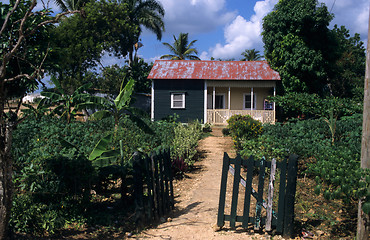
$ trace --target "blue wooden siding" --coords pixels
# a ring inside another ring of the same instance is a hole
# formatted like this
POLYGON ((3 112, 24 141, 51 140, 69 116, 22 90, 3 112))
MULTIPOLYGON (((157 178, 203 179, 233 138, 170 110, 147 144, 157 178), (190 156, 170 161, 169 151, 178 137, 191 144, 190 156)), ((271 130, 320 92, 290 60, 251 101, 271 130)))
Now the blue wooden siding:
POLYGON ((204 80, 182 80, 178 79, 174 80, 167 80, 169 79, 160 80, 156 79, 154 82, 154 119, 159 120, 172 115, 176 114, 181 118, 178 120, 185 123, 197 119, 203 122, 204 114, 204 80), (171 109, 171 93, 176 92, 185 92, 185 109, 171 109))

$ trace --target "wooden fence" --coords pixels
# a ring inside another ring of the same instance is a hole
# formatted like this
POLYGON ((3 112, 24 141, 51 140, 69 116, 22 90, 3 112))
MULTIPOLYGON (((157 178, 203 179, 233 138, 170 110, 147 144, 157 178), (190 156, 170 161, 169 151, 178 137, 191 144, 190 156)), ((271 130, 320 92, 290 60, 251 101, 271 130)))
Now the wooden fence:
POLYGON ((171 161, 169 150, 160 149, 148 156, 144 156, 138 153, 134 153, 133 169, 135 209, 135 222, 139 228, 154 221, 158 221, 161 217, 165 216, 174 206, 174 199, 172 178, 171 161))
POLYGON ((264 159, 259 160, 254 160, 253 156, 245 160, 238 155, 235 159, 230 159, 226 152, 224 155, 222 173, 217 224, 219 228, 225 226, 225 221, 230 221, 230 228, 236 228, 236 222, 241 222, 243 228, 248 228, 251 223, 256 231, 261 230, 262 226, 265 226, 266 231, 271 231, 273 227, 277 233, 282 233, 285 238, 293 235, 294 205, 296 188, 297 170, 297 155, 293 155, 281 162, 277 162, 273 159, 271 162, 264 159), (229 215, 225 213, 228 171, 234 176, 231 201, 231 210, 229 215), (245 186, 245 191, 243 207, 243 215, 237 215, 239 189, 239 185, 245 186), (276 176, 279 176, 278 202, 276 203, 277 211, 273 209, 274 188, 276 176), (263 200, 264 185, 266 174, 269 172, 267 201, 263 200), (256 199, 255 216, 250 216, 251 210, 251 195, 256 199), (253 175, 258 171, 258 182, 257 191, 254 190, 252 185, 253 175), (241 168, 246 169, 246 179, 241 174, 241 168), (266 209, 266 214, 262 217, 262 208, 266 209))

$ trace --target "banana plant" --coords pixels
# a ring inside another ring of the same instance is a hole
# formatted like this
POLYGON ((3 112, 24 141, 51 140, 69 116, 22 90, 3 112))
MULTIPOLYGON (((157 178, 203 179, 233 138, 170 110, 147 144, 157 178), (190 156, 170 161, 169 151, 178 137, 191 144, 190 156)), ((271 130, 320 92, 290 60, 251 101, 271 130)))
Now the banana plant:
POLYGON ((68 123, 77 116, 81 116, 84 114, 80 114, 79 111, 95 105, 93 99, 92 101, 93 96, 86 92, 91 86, 91 84, 86 84, 81 86, 74 91, 71 95, 67 94, 61 86, 59 81, 53 78, 53 82, 56 87, 54 92, 45 91, 40 94, 45 97, 45 101, 49 101, 49 102, 56 107, 51 111, 51 114, 55 114, 62 118, 66 118, 68 123))
POLYGON ((92 120, 100 120, 109 117, 113 116, 114 120, 114 130, 115 134, 117 133, 120 121, 123 117, 127 116, 141 128, 148 133, 152 133, 151 129, 137 116, 141 113, 141 110, 130 106, 130 103, 132 99, 132 95, 134 88, 134 80, 131 78, 123 88, 122 84, 119 95, 112 101, 108 99, 100 97, 100 101, 96 102, 100 107, 102 109, 94 113, 89 117, 92 120))
POLYGON ((35 107, 32 104, 22 103, 23 106, 28 107, 26 108, 21 110, 23 114, 24 117, 33 116, 37 119, 39 119, 43 116, 49 111, 50 106, 51 105, 46 103, 45 99, 41 99, 35 107))

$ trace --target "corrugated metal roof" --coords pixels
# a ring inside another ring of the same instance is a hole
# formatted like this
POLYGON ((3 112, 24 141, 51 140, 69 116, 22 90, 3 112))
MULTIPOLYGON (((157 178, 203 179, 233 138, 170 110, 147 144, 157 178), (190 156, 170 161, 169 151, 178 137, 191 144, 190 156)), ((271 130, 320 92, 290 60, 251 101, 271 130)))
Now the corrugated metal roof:
POLYGON ((148 77, 150 79, 196 79, 219 80, 281 80, 277 71, 272 70, 267 61, 210 61, 188 60, 156 60, 148 77))

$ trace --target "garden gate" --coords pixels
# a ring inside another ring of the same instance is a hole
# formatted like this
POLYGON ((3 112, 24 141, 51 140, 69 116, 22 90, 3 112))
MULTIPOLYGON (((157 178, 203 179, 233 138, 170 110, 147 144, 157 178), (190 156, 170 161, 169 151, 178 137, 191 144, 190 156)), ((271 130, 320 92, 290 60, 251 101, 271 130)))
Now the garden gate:
POLYGON ((274 159, 270 162, 263 158, 258 161, 252 156, 248 159, 242 159, 239 154, 235 159, 231 159, 226 152, 224 153, 219 204, 217 224, 218 227, 223 227, 226 221, 230 221, 230 228, 236 228, 236 222, 241 222, 243 228, 248 228, 249 224, 253 224, 255 230, 260 230, 263 224, 267 232, 275 228, 277 233, 281 233, 285 236, 293 236, 294 205, 296 188, 297 170, 297 155, 290 155, 288 162, 286 158, 283 162, 278 162, 274 159), (230 215, 225 214, 226 195, 228 171, 234 176, 231 200, 231 208, 230 215), (237 215, 238 200, 239 194, 239 182, 245 189, 243 211, 243 216, 237 215), (275 176, 279 178, 278 200, 275 204, 278 210, 276 213, 273 209, 274 201, 273 201, 275 176), (270 175, 268 179, 268 186, 267 201, 263 200, 264 185, 266 179, 265 175, 266 171, 270 175), (253 217, 249 216, 251 205, 251 195, 256 199, 255 216, 253 217), (253 175, 258 172, 258 187, 256 192, 252 187, 253 175), (246 178, 241 177, 241 169, 246 170, 246 178), (266 216, 262 216, 262 208, 266 209, 266 216), (277 168, 279 170, 277 175, 276 173, 277 168))
POLYGON ((134 154, 133 168, 134 188, 135 214, 135 221, 138 227, 142 227, 146 224, 150 223, 154 220, 158 220, 174 208, 174 199, 172 177, 170 151, 167 149, 156 149, 158 150, 147 156, 143 156, 138 153, 134 154))

